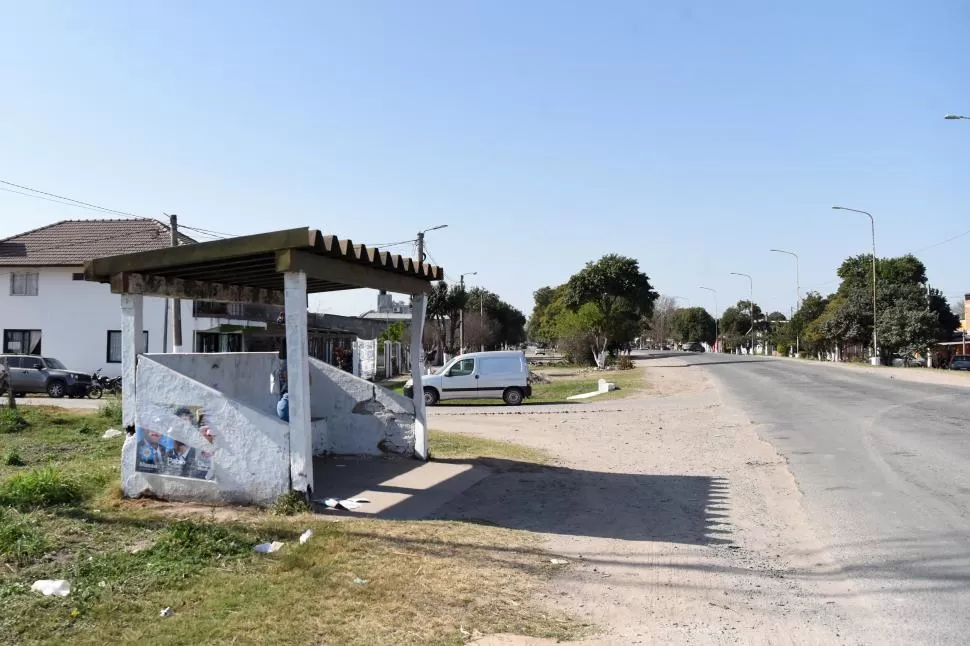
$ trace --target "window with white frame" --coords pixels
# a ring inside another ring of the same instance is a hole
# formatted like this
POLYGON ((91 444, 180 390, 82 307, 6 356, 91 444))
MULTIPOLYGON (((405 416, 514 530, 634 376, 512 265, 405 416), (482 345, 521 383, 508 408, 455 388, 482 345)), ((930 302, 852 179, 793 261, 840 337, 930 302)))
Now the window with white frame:
MULTIPOLYGON (((122 334, 120 330, 109 330, 107 333, 106 363, 122 363, 122 334)), ((149 340, 149 335, 148 331, 144 331, 144 348, 147 352, 149 340)))
POLYGON ((10 276, 10 296, 37 296, 38 292, 39 272, 23 271, 21 272, 12 272, 10 276))

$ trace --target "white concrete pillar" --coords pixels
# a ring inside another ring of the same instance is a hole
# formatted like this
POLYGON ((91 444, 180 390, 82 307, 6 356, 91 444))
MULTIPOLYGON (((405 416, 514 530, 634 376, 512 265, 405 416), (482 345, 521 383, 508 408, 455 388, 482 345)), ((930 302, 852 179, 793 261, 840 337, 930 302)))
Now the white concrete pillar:
POLYGON ((413 386, 413 400, 415 412, 415 456, 423 460, 427 460, 429 455, 428 434, 426 412, 423 389, 423 348, 422 343, 427 301, 427 296, 423 294, 413 296, 412 307, 411 336, 411 374, 413 386))
POLYGON ((302 272, 286 272, 284 276, 284 289, 287 360, 287 379, 289 406, 290 456, 291 489, 304 493, 309 492, 313 484, 312 438, 308 350, 306 274, 302 272))
POLYGON ((121 320, 122 390, 123 425, 127 427, 135 425, 136 368, 137 355, 145 352, 143 316, 143 296, 139 295, 121 294, 121 320))

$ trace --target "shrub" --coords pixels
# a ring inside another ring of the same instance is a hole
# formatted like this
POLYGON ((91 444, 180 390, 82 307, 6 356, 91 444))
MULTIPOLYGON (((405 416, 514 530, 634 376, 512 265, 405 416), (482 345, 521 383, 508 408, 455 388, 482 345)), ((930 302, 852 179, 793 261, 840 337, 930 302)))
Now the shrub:
POLYGON ((99 412, 100 416, 110 421, 114 426, 122 426, 122 405, 120 401, 110 401, 101 406, 99 412))
POLYGON ((47 544, 41 532, 38 528, 36 520, 11 510, 0 508, 0 559, 21 566, 28 565, 31 561, 45 552, 47 548, 47 544))
POLYGON ((7 434, 19 432, 28 426, 27 422, 20 414, 18 410, 14 409, 5 408, 0 410, 0 433, 7 434))
POLYGON ((284 516, 289 516, 309 512, 309 507, 304 497, 299 493, 295 491, 289 491, 278 498, 274 505, 274 514, 284 516))
POLYGON ((776 352, 781 356, 787 356, 789 349, 789 345, 782 343, 778 343, 776 346, 776 352))
POLYGON ((3 461, 6 466, 12 466, 17 467, 26 465, 26 463, 22 457, 16 449, 10 449, 5 456, 3 461))
POLYGON ((630 356, 626 355, 620 355, 616 361, 616 368, 619 370, 629 370, 635 367, 634 363, 630 356))
POLYGON ((163 535, 150 550, 150 554, 153 559, 157 558, 201 565, 211 560, 250 554, 255 542, 223 525, 178 521, 169 526, 163 535))
POLYGON ((74 480, 67 477, 51 466, 42 469, 34 470, 14 476, 0 484, 0 505, 9 506, 22 510, 76 503, 82 499, 81 486, 74 480))

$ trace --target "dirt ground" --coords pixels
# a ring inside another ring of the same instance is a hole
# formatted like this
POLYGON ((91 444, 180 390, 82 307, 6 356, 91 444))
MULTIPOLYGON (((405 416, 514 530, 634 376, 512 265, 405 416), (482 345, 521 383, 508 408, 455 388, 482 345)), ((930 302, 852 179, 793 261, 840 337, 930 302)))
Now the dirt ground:
MULTIPOLYGON (((817 542, 801 506, 799 490, 786 465, 770 445, 760 440, 755 425, 737 410, 724 405, 717 386, 702 370, 686 370, 677 358, 648 361, 649 394, 620 402, 514 415, 434 415, 430 423, 435 428, 535 446, 557 456, 554 466, 535 468, 509 463, 439 511, 438 516, 491 523, 541 533, 549 550, 566 561, 561 574, 551 582, 543 601, 597 627, 585 644, 837 644, 878 643, 878 621, 859 604, 817 542)), ((476 644, 543 644, 542 640, 495 634, 476 644)))

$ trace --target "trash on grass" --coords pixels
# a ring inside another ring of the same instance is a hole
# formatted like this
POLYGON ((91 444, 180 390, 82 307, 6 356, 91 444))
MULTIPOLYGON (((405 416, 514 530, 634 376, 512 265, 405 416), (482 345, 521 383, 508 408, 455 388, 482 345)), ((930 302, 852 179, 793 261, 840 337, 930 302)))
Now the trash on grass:
POLYGON ((38 592, 46 596, 55 596, 64 597, 70 594, 71 588, 70 583, 65 580, 39 580, 32 583, 31 590, 38 592))
POLYGON ((173 609, 170 607, 166 607, 160 611, 160 616, 163 617, 168 617, 173 615, 173 609))
POLYGON ((299 538, 299 543, 304 544, 312 537, 313 533, 312 529, 307 529, 299 538))
POLYGON ((550 563, 556 565, 563 565, 568 563, 569 562, 565 559, 557 558, 550 558, 550 563))
POLYGON ((254 547, 254 550, 260 553, 272 553, 277 551, 285 545, 281 542, 275 541, 270 543, 265 543, 259 544, 254 547))
POLYGON ((109 428, 104 433, 102 436, 102 439, 109 439, 123 435, 123 432, 117 429, 109 428))
POLYGON ((363 579, 359 576, 354 578, 354 583, 359 585, 363 585, 368 583, 368 580, 363 579))
POLYGON ((357 497, 359 498, 344 499, 328 498, 321 501, 317 500, 313 502, 322 502, 324 506, 330 509, 342 509, 350 511, 358 509, 363 503, 371 503, 369 499, 357 497))

